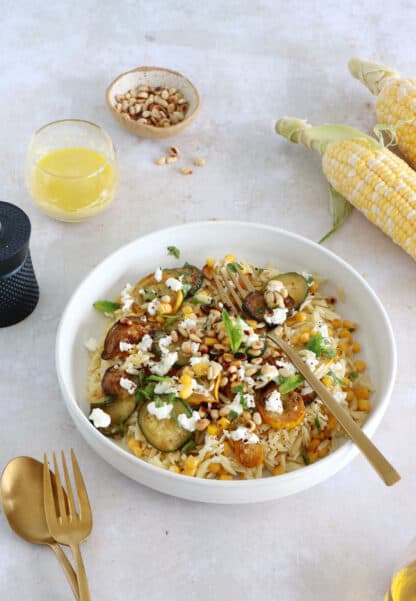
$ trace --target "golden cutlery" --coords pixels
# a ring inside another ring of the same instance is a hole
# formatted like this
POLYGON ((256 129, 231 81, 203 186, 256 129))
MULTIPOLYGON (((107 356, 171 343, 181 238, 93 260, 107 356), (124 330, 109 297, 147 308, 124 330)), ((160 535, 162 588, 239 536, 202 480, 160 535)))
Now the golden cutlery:
POLYGON ((44 503, 47 525, 52 536, 60 543, 69 545, 74 557, 78 582, 80 601, 90 601, 90 596, 87 578, 79 544, 86 539, 92 530, 92 515, 89 501, 84 481, 74 453, 71 448, 71 458, 74 478, 78 501, 79 512, 76 511, 75 501, 69 474, 64 453, 61 453, 68 503, 66 503, 56 454, 53 452, 53 459, 55 474, 57 505, 55 501, 47 457, 44 453, 43 475, 44 503))
MULTIPOLYGON (((302 359, 296 350, 279 336, 276 329, 267 332, 267 337, 285 353, 336 419, 370 463, 388 487, 394 484, 400 480, 400 476, 394 468, 344 409, 340 406, 327 389, 314 374, 302 359)), ((243 314, 243 302, 245 297, 255 289, 249 279, 240 270, 237 277, 229 268, 226 275, 224 270, 213 275, 220 296, 225 305, 230 306, 237 314, 243 314)))
MULTIPOLYGON (((77 578, 73 568, 59 545, 50 534, 47 525, 44 507, 43 478, 43 464, 32 458, 23 456, 12 459, 6 466, 1 477, 0 486, 0 495, 4 513, 10 526, 18 536, 33 544, 47 545, 54 551, 67 578, 76 599, 79 599, 77 578)), ((52 487, 54 487, 55 475, 51 474, 52 487)))

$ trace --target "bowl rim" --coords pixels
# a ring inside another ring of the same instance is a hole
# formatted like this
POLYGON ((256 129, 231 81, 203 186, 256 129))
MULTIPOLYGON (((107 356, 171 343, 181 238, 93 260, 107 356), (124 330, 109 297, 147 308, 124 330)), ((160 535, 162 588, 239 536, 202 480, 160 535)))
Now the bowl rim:
MULTIPOLYGON (((55 349, 55 364, 60 388, 69 412, 75 421, 74 413, 81 421, 100 445, 119 456, 121 460, 159 477, 170 479, 180 484, 185 478, 187 482, 191 481, 196 487, 221 489, 251 489, 271 485, 277 481, 272 477, 263 477, 258 479, 225 481, 200 478, 175 473, 155 466, 136 457, 100 433, 89 420, 80 407, 76 399, 68 390, 62 374, 65 354, 65 346, 62 332, 70 314, 70 310, 79 290, 84 286, 87 279, 113 260, 117 254, 125 253, 130 247, 134 247, 138 242, 157 236, 158 234, 190 229, 197 227, 220 227, 224 226, 243 227, 265 230, 294 239, 309 247, 317 248, 331 259, 343 267, 359 280, 380 312, 389 343, 390 361, 386 388, 380 398, 378 406, 371 412, 362 429, 371 438, 380 423, 387 408, 395 383, 397 368, 397 349, 392 327, 387 313, 379 298, 366 281, 352 266, 332 251, 305 237, 281 228, 254 222, 227 220, 221 221, 197 221, 154 230, 121 246, 109 254, 84 277, 71 295, 63 312, 57 329, 55 349)), ((302 477, 307 472, 310 476, 314 473, 318 476, 315 482, 319 482, 324 479, 319 477, 324 467, 332 465, 333 469, 324 470, 330 476, 349 463, 360 452, 348 437, 345 442, 327 456, 312 464, 279 476, 279 482, 292 482, 302 477)))
MULTIPOLYGON (((201 104, 201 99, 198 90, 191 80, 178 71, 167 68, 154 66, 140 66, 121 73, 107 86, 105 96, 107 105, 113 113, 119 115, 119 114, 111 103, 110 96, 112 89, 117 82, 130 73, 141 72, 160 71, 170 73, 187 82, 194 92, 196 99, 196 104, 194 109, 186 114, 185 118, 179 123, 171 125, 164 130, 171 130, 171 128, 175 128, 179 125, 183 126, 199 112, 201 104)), ((161 128, 148 124, 139 123, 141 127, 146 128, 150 131, 160 131, 161 128)), ((133 120, 129 120, 128 122, 133 125, 139 125, 133 120)))

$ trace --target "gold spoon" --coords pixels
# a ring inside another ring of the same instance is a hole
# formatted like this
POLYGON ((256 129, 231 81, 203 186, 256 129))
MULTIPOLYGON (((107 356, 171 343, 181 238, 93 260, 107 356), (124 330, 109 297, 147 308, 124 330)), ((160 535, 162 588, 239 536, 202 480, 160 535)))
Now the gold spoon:
MULTIPOLYGON (((75 597, 79 600, 77 577, 69 561, 59 545, 50 535, 47 524, 44 509, 43 480, 43 464, 32 458, 21 456, 11 460, 6 466, 1 477, 0 486, 0 495, 4 513, 10 526, 16 534, 30 543, 48 545, 55 553, 64 571, 75 597)), ((54 476, 51 472, 52 479, 54 483, 54 476)))

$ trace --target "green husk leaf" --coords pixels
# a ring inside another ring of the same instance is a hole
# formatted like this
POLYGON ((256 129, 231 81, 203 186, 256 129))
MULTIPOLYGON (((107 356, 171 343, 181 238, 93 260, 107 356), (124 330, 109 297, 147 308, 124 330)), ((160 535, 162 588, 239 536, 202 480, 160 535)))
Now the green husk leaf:
POLYGON ((324 242, 340 228, 351 213, 353 209, 352 204, 348 201, 329 184, 328 183, 329 195, 329 205, 332 218, 333 226, 319 241, 320 245, 324 242))

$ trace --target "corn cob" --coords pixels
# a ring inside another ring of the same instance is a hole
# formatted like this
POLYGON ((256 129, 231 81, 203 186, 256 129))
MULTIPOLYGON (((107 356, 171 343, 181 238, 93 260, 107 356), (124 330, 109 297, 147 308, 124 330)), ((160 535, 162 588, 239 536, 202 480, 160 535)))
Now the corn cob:
POLYGON ((329 183, 340 195, 363 213, 370 221, 376 225, 404 250, 416 260, 416 173, 401 159, 373 138, 356 129, 341 125, 326 125, 313 127, 303 120, 286 117, 276 123, 276 132, 295 143, 301 143, 310 149, 317 150, 322 156, 322 165, 324 173, 329 183))
POLYGON ((416 79, 402 79, 398 72, 382 64, 358 58, 354 58, 349 61, 348 66, 352 75, 366 86, 373 95, 377 96, 375 105, 378 123, 394 127, 398 146, 402 154, 412 167, 416 168, 416 79))

